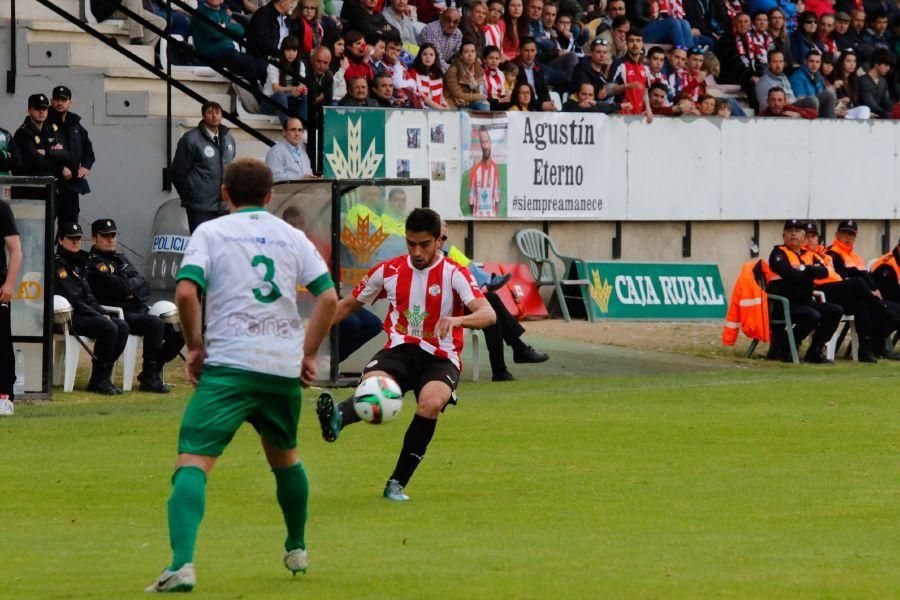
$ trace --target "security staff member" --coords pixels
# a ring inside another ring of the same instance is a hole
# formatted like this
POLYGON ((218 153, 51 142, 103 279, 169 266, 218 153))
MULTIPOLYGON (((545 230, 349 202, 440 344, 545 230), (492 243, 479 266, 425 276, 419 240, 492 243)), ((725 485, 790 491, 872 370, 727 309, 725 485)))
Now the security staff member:
POLYGON ((87 132, 81 124, 81 117, 70 111, 72 103, 70 89, 64 86, 58 86, 53 89, 49 117, 50 122, 57 126, 62 144, 69 154, 69 161, 67 165, 73 175, 62 182, 57 191, 56 211, 57 223, 78 222, 80 210, 79 196, 91 192, 87 179, 95 161, 92 143, 87 132))
POLYGON ((900 306, 885 303, 880 291, 864 260, 854 252, 854 246, 858 230, 858 223, 852 219, 839 222, 834 242, 828 247, 828 254, 833 258, 835 271, 847 279, 856 279, 861 281, 875 298, 871 303, 873 321, 871 347, 874 355, 890 357, 886 350, 885 341, 890 334, 897 329, 900 324, 900 306))
POLYGON ((106 395, 122 394, 122 390, 112 385, 110 378, 114 364, 124 349, 130 329, 124 320, 106 315, 91 291, 86 276, 88 253, 81 250, 82 228, 78 223, 65 223, 60 226, 57 236, 58 247, 55 259, 55 293, 64 296, 73 307, 73 330, 75 334, 92 338, 96 341, 93 351, 95 358, 87 390, 106 395))
POLYGON ((149 314, 149 310, 145 303, 150 297, 150 285, 124 255, 117 252, 117 226, 113 219, 102 219, 92 222, 91 229, 93 246, 88 256, 87 277, 92 291, 101 304, 123 308, 124 317, 132 334, 143 336, 143 367, 138 377, 140 391, 167 393, 171 390, 162 380, 162 367, 177 356, 184 344, 183 336, 170 324, 166 324, 157 316, 149 314))
POLYGON ((892 250, 875 261, 872 266, 872 275, 875 281, 877 287, 885 301, 900 304, 900 239, 897 244, 892 250))
POLYGON ((814 280, 815 289, 824 293, 827 301, 841 306, 844 314, 853 315, 859 341, 858 358, 860 362, 874 363, 878 361, 872 351, 873 315, 881 311, 880 300, 872 294, 865 282, 858 278, 844 279, 834 268, 833 258, 819 242, 819 231, 814 221, 806 222, 806 234, 803 258, 805 265, 820 264, 828 268, 828 276, 814 280))
POLYGON ((48 120, 49 99, 43 94, 34 94, 28 98, 28 115, 14 135, 15 144, 21 155, 21 164, 14 174, 28 176, 55 176, 61 181, 67 181, 73 177, 73 173, 69 167, 69 154, 63 145, 58 126, 48 120))
MULTIPOLYGON (((793 334, 797 346, 815 329, 810 346, 804 357, 804 362, 819 363, 828 363, 824 350, 825 343, 832 337, 841 319, 842 311, 840 306, 829 302, 819 303, 813 300, 814 281, 828 276, 828 269, 821 264, 807 265, 801 258, 806 251, 802 248, 805 238, 805 223, 797 218, 785 222, 783 230, 783 244, 774 247, 769 257, 767 277, 767 291, 787 298, 790 303, 790 315, 793 325, 793 334)), ((773 331, 772 342, 774 349, 769 355, 788 362, 786 331, 773 331)), ((780 315, 773 315, 776 320, 780 315)))

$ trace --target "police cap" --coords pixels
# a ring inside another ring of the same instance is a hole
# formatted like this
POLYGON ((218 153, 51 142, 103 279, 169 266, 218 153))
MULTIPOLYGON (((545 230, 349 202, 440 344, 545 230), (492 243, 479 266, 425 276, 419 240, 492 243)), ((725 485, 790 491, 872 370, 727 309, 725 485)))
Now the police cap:
POLYGON ((33 108, 44 109, 49 108, 50 102, 46 95, 40 93, 29 96, 28 101, 28 107, 33 108))
POLYGON ((79 223, 69 222, 60 224, 57 236, 58 238, 67 237, 83 237, 83 230, 79 223))
POLYGON ((787 231, 791 229, 799 229, 804 230, 806 229, 806 225, 804 221, 799 219, 788 219, 784 224, 783 231, 787 231))
POLYGON ((858 223, 854 220, 843 220, 838 224, 837 231, 846 231, 854 233, 857 233, 858 229, 858 223))
POLYGON ((117 227, 115 221, 111 219, 100 219, 94 221, 91 226, 91 233, 93 237, 99 234, 113 233, 117 232, 117 227))
POLYGON ((68 87, 60 85, 53 88, 52 93, 52 98, 57 99, 64 99, 66 100, 71 99, 72 95, 71 91, 68 87))
POLYGON ((820 233, 817 226, 816 222, 812 220, 805 222, 805 229, 807 233, 813 233, 817 235, 820 233))

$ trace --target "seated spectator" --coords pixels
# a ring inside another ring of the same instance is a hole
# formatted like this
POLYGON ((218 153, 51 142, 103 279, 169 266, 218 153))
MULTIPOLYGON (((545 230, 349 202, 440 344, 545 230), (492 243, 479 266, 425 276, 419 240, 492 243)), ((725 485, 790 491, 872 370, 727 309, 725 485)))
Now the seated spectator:
POLYGON ((790 81, 793 92, 797 99, 793 104, 801 106, 808 106, 817 110, 818 116, 825 118, 835 118, 836 95, 833 89, 827 88, 824 77, 819 71, 822 63, 822 53, 817 50, 811 50, 806 57, 804 65, 791 76, 790 81))
MULTIPOLYGON (((483 69, 485 80, 485 94, 492 110, 503 110, 500 105, 509 102, 511 90, 508 86, 504 73, 499 67, 501 60, 501 53, 499 48, 495 46, 486 46, 482 54, 483 69)), ((515 66, 514 63, 505 63, 504 66, 509 65, 515 66)), ((518 69, 516 66, 516 76, 518 69)))
POLYGON ((414 82, 416 86, 412 94, 411 104, 416 108, 428 107, 433 109, 446 110, 448 106, 443 93, 443 72, 438 61, 438 53, 433 44, 426 43, 421 46, 418 54, 407 72, 407 78, 414 82))
POLYGON ((857 72, 858 63, 856 54, 852 48, 846 48, 839 59, 831 77, 832 86, 835 91, 838 102, 836 111, 839 115, 843 113, 844 118, 865 120, 871 118, 871 111, 869 106, 859 106, 859 78, 857 72))
POLYGON ((791 51, 791 42, 786 19, 785 12, 780 8, 776 8, 769 9, 768 16, 768 32, 772 40, 772 50, 779 50, 783 53, 786 71, 793 70, 794 60, 791 51))
POLYGON ((741 13, 735 17, 734 24, 735 28, 734 33, 723 37, 717 45, 717 52, 722 64, 722 80, 726 83, 738 84, 742 87, 753 105, 755 105, 755 86, 766 67, 766 63, 762 62, 760 52, 749 35, 751 24, 750 16, 745 13, 741 13))
POLYGON ((835 21, 834 30, 831 36, 835 43, 837 49, 840 53, 847 48, 852 47, 847 36, 850 26, 851 18, 849 14, 845 12, 836 12, 834 16, 835 21))
POLYGON ((487 21, 483 27, 485 38, 485 47, 492 46, 502 49, 502 45, 505 37, 505 22, 503 18, 505 11, 505 7, 502 0, 490 0, 488 3, 488 17, 487 21))
POLYGON ((684 85, 680 91, 688 96, 694 101, 696 101, 707 92, 707 80, 708 74, 705 69, 706 57, 705 49, 695 46, 688 51, 687 66, 684 85))
POLYGON ((371 97, 380 107, 387 108, 397 108, 405 106, 405 101, 395 96, 394 91, 393 82, 391 76, 385 73, 376 76, 371 86, 371 97))
POLYGON ((668 87, 670 101, 674 100, 674 96, 682 91, 688 84, 687 68, 686 70, 688 48, 681 46, 675 46, 670 49, 668 56, 668 64, 665 66, 668 73, 667 87, 668 87))
POLYGON ((485 95, 485 75, 477 59, 476 49, 474 44, 467 42, 462 44, 459 53, 452 59, 451 64, 444 77, 444 87, 447 103, 450 108, 468 108, 474 110, 489 110, 490 106, 485 95))
POLYGON ((415 48, 418 44, 414 27, 415 20, 409 13, 408 0, 392 0, 382 9, 382 14, 386 22, 393 28, 394 32, 398 34, 403 45, 408 45, 415 48))
POLYGON ((817 115, 815 110, 810 108, 797 107, 788 103, 786 97, 784 90, 778 87, 773 87, 768 91, 767 104, 767 108, 759 113, 760 116, 771 117, 783 117, 798 118, 815 119, 817 115))
MULTIPOLYGON (((149 7, 155 15, 159 16, 167 22, 171 21, 170 34, 181 36, 186 41, 190 34, 191 23, 192 19, 188 13, 177 7, 161 0, 152 0, 149 7)), ((197 0, 185 0, 183 1, 197 11, 198 7, 197 0)))
POLYGON ((613 77, 614 91, 622 105, 621 114, 645 114, 648 123, 652 122, 653 116, 649 103, 648 83, 649 77, 649 69, 642 62, 643 41, 641 33, 635 29, 627 33, 627 55, 619 64, 613 77))
POLYGON ((590 82, 585 81, 580 84, 577 90, 574 94, 570 94, 562 108, 562 112, 598 112, 608 114, 612 114, 618 112, 622 107, 618 104, 614 103, 598 102, 593 86, 590 82))
POLYGON ((285 121, 282 132, 282 138, 268 150, 265 159, 266 164, 272 172, 274 182, 287 181, 293 181, 305 179, 315 179, 308 154, 303 141, 304 126, 300 119, 291 117, 285 121))
POLYGON ((527 16, 524 12, 524 7, 523 0, 507 0, 507 4, 502 23, 504 24, 503 31, 502 42, 500 47, 505 60, 516 60, 519 54, 520 40, 529 36, 529 24, 527 16))
POLYGON ((344 70, 344 77, 348 83, 352 78, 359 77, 365 77, 367 84, 374 78, 374 71, 371 65, 370 58, 367 48, 366 41, 362 33, 355 31, 350 31, 344 37, 345 48, 344 55, 347 60, 346 66, 344 70))
POLYGON ((90 288, 87 275, 88 253, 80 249, 84 231, 78 223, 61 223, 56 238, 58 244, 54 262, 54 293, 64 297, 73 308, 72 330, 75 335, 88 337, 95 340, 91 374, 86 390, 104 395, 119 395, 123 391, 111 383, 111 377, 113 366, 123 351, 129 334, 129 327, 124 320, 108 316, 100 305, 90 288))
POLYGON ((867 19, 866 12, 861 9, 855 9, 850 12, 851 21, 847 32, 844 37, 845 47, 851 47, 858 54, 860 65, 864 68, 869 63, 873 50, 867 41, 868 33, 866 27, 867 19))
POLYGON ((891 50, 892 44, 889 35, 887 32, 889 19, 888 14, 882 9, 877 12, 873 12, 870 17, 869 24, 869 29, 865 38, 865 43, 873 52, 879 49, 884 49, 891 50))
POLYGON ((518 82, 528 83, 533 92, 534 106, 532 110, 555 111, 555 107, 551 99, 549 86, 544 76, 543 69, 536 63, 537 47, 534 39, 529 37, 523 37, 520 43, 517 64, 519 68, 518 82))
MULTIPOLYGON (((558 17, 555 21, 552 54, 552 58, 547 63, 548 67, 560 73, 561 81, 551 80, 547 82, 557 88, 566 89, 566 84, 571 82, 573 70, 580 60, 584 58, 584 52, 572 29, 572 19, 569 15, 565 14, 558 17)), ((551 4, 546 6, 556 9, 551 4)))
POLYGON ((386 73, 386 69, 384 63, 384 59, 386 48, 386 37, 379 33, 367 40, 368 44, 367 49, 369 56, 369 62, 375 76, 386 73))
POLYGON ((462 34, 462 43, 468 42, 474 44, 477 56, 481 56, 486 45, 485 27, 487 23, 488 11, 487 5, 482 0, 476 0, 470 6, 468 13, 463 16, 460 26, 462 34))
POLYGON ((688 47, 693 46, 695 42, 690 23, 685 18, 685 12, 682 0, 649 0, 650 10, 650 21, 642 28, 645 41, 651 43, 663 43, 688 47))
POLYGON ((178 356, 185 342, 179 330, 173 325, 162 321, 159 316, 150 314, 147 304, 151 293, 150 284, 118 250, 117 225, 112 219, 101 219, 93 222, 91 227, 93 245, 87 258, 87 277, 91 290, 99 304, 121 308, 130 334, 143 337, 143 355, 142 370, 137 376, 140 392, 168 393, 171 388, 163 382, 162 374, 164 366, 178 356))
POLYGON ((386 45, 385 54, 382 66, 384 73, 388 75, 392 78, 392 83, 395 99, 405 106, 409 104, 410 99, 410 95, 415 89, 415 82, 406 78, 407 68, 400 59, 400 57, 403 47, 399 35, 395 32, 390 32, 385 35, 386 41, 386 45))
POLYGON ((297 24, 291 20, 289 14, 296 0, 273 0, 268 4, 263 6, 253 13, 246 35, 248 52, 258 59, 269 59, 277 61, 280 54, 280 46, 284 39, 291 35, 298 36, 297 24))
POLYGON ((535 100, 535 93, 530 84, 525 81, 518 81, 513 91, 511 104, 508 111, 532 111, 537 110, 537 103, 535 100))
POLYGON ((768 15, 763 11, 759 11, 752 14, 752 26, 749 34, 752 42, 755 44, 759 54, 759 61, 764 64, 768 62, 768 52, 774 48, 774 41, 768 31, 768 15))
POLYGON ((315 128, 320 119, 321 107, 331 105, 333 101, 334 85, 334 79, 330 70, 331 54, 327 47, 320 46, 314 50, 309 62, 308 75, 309 89, 307 94, 308 102, 308 113, 310 126, 315 128))
POLYGON ((235 21, 223 6, 223 0, 203 0, 199 8, 200 13, 216 23, 217 27, 210 26, 202 19, 197 19, 190 25, 196 52, 210 66, 223 68, 250 82, 265 81, 265 65, 252 57, 236 49, 232 38, 224 33, 225 30, 235 36, 243 36, 245 29, 235 21))
POLYGON ((646 62, 649 72, 648 84, 659 83, 668 87, 668 79, 663 71, 665 64, 665 52, 658 46, 653 46, 647 53, 647 58, 646 62))
MULTIPOLYGON (((305 64, 300 58, 300 41, 294 36, 289 36, 282 42, 281 57, 277 66, 269 64, 267 68, 267 75, 263 93, 283 107, 285 112, 278 111, 277 115, 283 127, 289 115, 307 121, 307 100, 308 88, 297 77, 306 77, 306 69, 305 64)), ((270 114, 276 114, 273 109, 270 114)), ((263 105, 266 110, 270 107, 263 105)))
POLYGON ((125 20, 127 25, 130 44, 135 45, 155 46, 159 38, 158 34, 134 20, 121 10, 120 7, 134 13, 160 30, 165 30, 167 26, 166 20, 144 7, 142 0, 90 0, 91 12, 99 23, 111 19, 118 19, 125 20))
POLYGON ((716 116, 725 119, 731 118, 732 114, 732 105, 729 99, 720 98, 716 100, 716 116))
POLYGON ((462 40, 462 33, 459 28, 461 17, 459 11, 453 8, 449 8, 443 12, 437 21, 427 24, 417 37, 421 46, 429 43, 437 49, 440 68, 445 73, 449 67, 449 61, 459 50, 462 40))
POLYGON ((868 107, 871 111, 873 118, 892 118, 892 113, 894 109, 894 104, 889 95, 887 78, 892 68, 893 60, 889 51, 883 48, 874 51, 872 55, 872 66, 865 75, 859 78, 859 104, 868 107))
POLYGON ((839 55, 839 50, 834 39, 833 34, 835 27, 835 17, 833 13, 822 14, 819 18, 818 29, 817 33, 818 37, 818 46, 822 49, 823 55, 829 55, 833 57, 839 55))
POLYGON ((549 56, 550 51, 555 47, 551 38, 552 27, 545 27, 543 20, 543 16, 544 0, 527 0, 526 9, 528 24, 528 36, 533 37, 537 43, 538 51, 538 60, 543 63, 549 56))
POLYGON ((706 116, 708 117, 716 115, 716 100, 714 97, 707 95, 703 95, 699 100, 697 104, 697 109, 700 116, 706 116))
POLYGON ((666 86, 659 81, 650 85, 648 95, 650 108, 654 115, 673 116, 673 106, 668 97, 668 90, 666 86))
POLYGON ((604 39, 598 38, 591 43, 590 50, 587 60, 581 61, 573 70, 572 78, 573 84, 571 92, 576 93, 582 83, 590 83, 595 91, 597 101, 603 101, 612 96, 611 69, 611 62, 609 44, 604 39))
POLYGON ((338 103, 339 106, 353 107, 379 107, 379 103, 369 97, 369 84, 367 79, 362 76, 353 76, 347 82, 347 93, 338 103))
POLYGON ((755 90, 760 112, 767 108, 769 90, 776 87, 780 88, 784 93, 786 97, 786 101, 791 104, 796 100, 792 88, 790 81, 785 73, 785 58, 783 52, 779 50, 774 50, 768 54, 768 67, 757 83, 755 90))
POLYGON ((343 4, 340 17, 347 22, 346 30, 360 32, 365 38, 378 33, 383 33, 392 29, 381 12, 378 10, 379 0, 345 0, 343 4))
POLYGON ((300 45, 300 52, 303 57, 309 57, 314 49, 322 43, 325 33, 322 21, 323 11, 320 0, 299 0, 291 15, 291 19, 295 25, 300 45))
POLYGON ((631 24, 627 17, 623 16, 619 16, 614 19, 612 23, 612 38, 610 55, 613 61, 617 61, 624 58, 627 53, 627 36, 631 29, 631 24))
POLYGON ((339 37, 332 41, 332 45, 330 46, 331 62, 329 69, 333 77, 333 101, 339 101, 345 96, 347 89, 347 82, 345 77, 346 71, 349 66, 349 61, 345 55, 346 46, 343 38, 339 37))
POLYGON ((792 33, 790 37, 791 43, 791 52, 794 62, 793 68, 798 68, 801 66, 800 61, 804 60, 810 50, 817 49, 822 52, 818 39, 818 19, 814 12, 808 11, 804 11, 798 17, 798 29, 792 33))

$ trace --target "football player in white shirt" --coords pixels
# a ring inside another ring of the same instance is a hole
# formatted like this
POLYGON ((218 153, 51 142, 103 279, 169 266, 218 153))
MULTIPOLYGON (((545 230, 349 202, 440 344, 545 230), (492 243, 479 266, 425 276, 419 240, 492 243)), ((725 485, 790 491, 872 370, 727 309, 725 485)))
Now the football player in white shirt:
POLYGON ((293 572, 305 572, 308 562, 304 534, 309 484, 295 447, 301 400, 301 384, 310 384, 316 376, 316 354, 330 327, 338 300, 327 266, 306 235, 263 209, 272 196, 272 172, 260 160, 245 158, 228 165, 221 193, 231 213, 203 224, 195 230, 177 276, 176 299, 188 352, 185 371, 196 389, 186 409, 179 434, 179 448, 168 511, 172 562, 147 592, 189 591, 196 585, 193 556, 198 527, 204 514, 206 480, 218 457, 244 421, 250 422, 261 436, 262 446, 276 479, 277 497, 287 526, 284 565, 293 572), (298 313, 296 289, 302 284, 317 298, 309 321, 304 328, 298 313), (206 292, 206 346, 201 331, 200 292, 206 292))

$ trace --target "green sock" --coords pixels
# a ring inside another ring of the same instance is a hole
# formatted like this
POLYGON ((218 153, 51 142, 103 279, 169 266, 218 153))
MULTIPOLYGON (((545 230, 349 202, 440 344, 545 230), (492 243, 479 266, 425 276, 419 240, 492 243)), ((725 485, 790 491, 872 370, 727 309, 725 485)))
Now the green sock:
POLYGON ((177 469, 172 478, 173 487, 171 496, 168 502, 168 518, 170 534, 170 544, 173 551, 173 560, 169 569, 173 571, 181 568, 184 564, 193 562, 193 558, 198 528, 204 514, 205 506, 205 497, 206 475, 201 468, 194 466, 186 466, 177 469))
POLYGON ((277 498, 282 510, 287 528, 287 537, 285 541, 285 550, 305 549, 305 525, 307 517, 307 503, 309 491, 309 482, 301 462, 289 467, 272 470, 275 476, 277 498))

